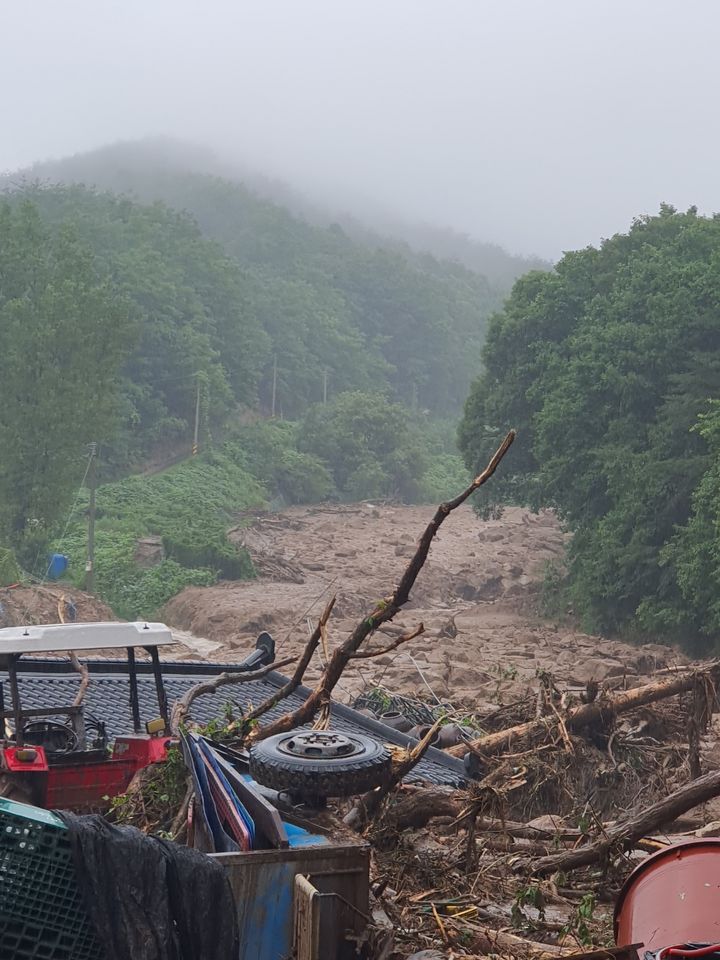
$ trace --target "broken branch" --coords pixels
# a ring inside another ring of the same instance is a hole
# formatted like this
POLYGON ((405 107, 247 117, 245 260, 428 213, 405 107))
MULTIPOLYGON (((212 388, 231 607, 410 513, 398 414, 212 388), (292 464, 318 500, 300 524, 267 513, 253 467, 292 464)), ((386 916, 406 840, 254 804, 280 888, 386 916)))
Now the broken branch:
POLYGON ((484 955, 493 955, 508 956, 522 960, 552 960, 559 957, 570 957, 576 949, 530 941, 512 934, 477 924, 472 924, 471 928, 476 938, 474 945, 475 949, 481 949, 484 955))
POLYGON ((170 725, 173 734, 177 734, 180 726, 187 714, 192 703, 200 696, 214 693, 223 686, 251 682, 262 678, 270 673, 294 662, 295 658, 287 658, 266 666, 256 671, 232 673, 225 672, 209 680, 200 682, 189 689, 180 699, 176 700, 172 707, 170 725))
MULTIPOLYGON (((84 699, 87 688, 89 684, 89 672, 88 667, 80 662, 74 651, 69 651, 69 660, 74 670, 80 675, 81 679, 80 685, 77 693, 73 701, 73 706, 77 707, 81 705, 84 699)), ((59 599, 57 603, 57 611, 60 623, 65 625, 65 595, 63 594, 59 599)))
POLYGON ((395 765, 391 774, 385 784, 365 796, 358 803, 346 816, 344 822, 349 825, 355 827, 370 820, 378 811, 387 795, 396 787, 422 758, 435 738, 437 732, 443 722, 443 718, 439 718, 429 729, 423 738, 410 750, 406 752, 405 758, 395 765))
POLYGON ((424 633, 424 626, 421 622, 414 630, 409 633, 403 634, 387 646, 378 650, 372 650, 357 652, 351 655, 351 659, 367 659, 377 657, 391 652, 402 644, 412 640, 424 633))
POLYGON ((427 558, 432 542, 440 527, 450 514, 491 478, 515 439, 515 431, 511 429, 485 468, 462 493, 452 500, 440 505, 421 537, 417 549, 392 595, 378 604, 369 616, 360 621, 347 639, 333 652, 317 685, 298 709, 280 718, 255 734, 256 739, 263 739, 289 730, 309 722, 320 708, 330 700, 332 692, 347 665, 368 637, 375 632, 382 623, 392 620, 409 598, 411 590, 427 558))
POLYGON ((90 678, 88 666, 79 661, 74 651, 69 651, 69 658, 74 670, 80 674, 81 679, 78 691, 73 701, 73 706, 80 706, 83 702, 90 678))
MULTIPOLYGON (((659 681, 621 693, 612 698, 600 699, 571 709, 563 718, 567 731, 574 732, 593 724, 607 725, 613 717, 637 708, 693 689, 699 676, 713 676, 718 671, 718 664, 714 663, 700 672, 695 670, 673 678, 659 681)), ((544 717, 508 728, 450 748, 448 752, 456 756, 463 756, 469 748, 486 757, 500 754, 511 748, 529 747, 557 725, 551 718, 544 717)))
POLYGON ((337 598, 333 596, 326 606, 315 629, 311 635, 299 660, 294 674, 286 684, 276 693, 246 715, 243 720, 246 730, 248 723, 258 718, 267 712, 284 699, 291 695, 301 683, 308 666, 324 633, 326 626, 337 598))
POLYGON ((714 771, 691 782, 674 791, 666 797, 646 808, 642 812, 606 828, 602 838, 592 843, 585 844, 574 849, 545 857, 533 862, 524 861, 516 865, 516 869, 529 869, 533 874, 541 876, 574 869, 604 860, 613 849, 626 850, 639 840, 663 825, 670 822, 694 807, 720 795, 720 771, 714 771))

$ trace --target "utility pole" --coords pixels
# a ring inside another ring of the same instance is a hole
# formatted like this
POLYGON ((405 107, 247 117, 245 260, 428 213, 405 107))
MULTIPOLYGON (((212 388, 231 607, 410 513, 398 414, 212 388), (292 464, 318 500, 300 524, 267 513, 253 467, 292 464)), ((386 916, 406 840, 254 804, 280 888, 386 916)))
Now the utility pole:
POLYGON ((88 520, 88 534, 85 588, 88 593, 93 593, 94 589, 95 530, 96 510, 97 464, 97 443, 90 443, 90 459, 88 469, 89 503, 88 520))
POLYGON ((277 373, 277 354, 274 354, 273 369, 272 391, 271 414, 272 418, 275 418, 276 408, 277 373))
POLYGON ((197 376, 196 403, 194 431, 194 437, 192 449, 192 454, 193 456, 197 455, 199 447, 199 431, 200 409, 200 397, 201 385, 199 376, 197 376))
POLYGON ((323 375, 323 405, 327 405, 327 395, 328 377, 328 373, 326 368, 323 375))

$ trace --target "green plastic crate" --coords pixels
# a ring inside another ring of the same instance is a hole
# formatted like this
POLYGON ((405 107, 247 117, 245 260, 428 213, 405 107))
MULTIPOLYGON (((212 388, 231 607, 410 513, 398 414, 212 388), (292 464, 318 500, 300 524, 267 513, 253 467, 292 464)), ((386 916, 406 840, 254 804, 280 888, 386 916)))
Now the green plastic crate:
POLYGON ((61 820, 51 813, 38 808, 0 798, 0 960, 102 960, 103 953, 93 931, 77 887, 75 870, 67 831, 61 820))

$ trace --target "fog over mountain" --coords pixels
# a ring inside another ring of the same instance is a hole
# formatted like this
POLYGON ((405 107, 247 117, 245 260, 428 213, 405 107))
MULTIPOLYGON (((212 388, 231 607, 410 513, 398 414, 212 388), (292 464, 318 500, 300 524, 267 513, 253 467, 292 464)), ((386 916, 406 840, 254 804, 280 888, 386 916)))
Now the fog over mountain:
POLYGON ((4 93, 0 170, 10 170, 117 141, 161 135, 207 145, 228 160, 286 182, 325 206, 348 212, 375 225, 405 221, 448 227, 517 252, 550 258, 626 228, 634 215, 656 211, 663 200, 684 208, 695 203, 704 212, 720 209, 720 184, 714 168, 718 134, 714 118, 719 69, 716 48, 720 24, 720 6, 710 0, 609 0, 602 4, 564 0, 541 4, 531 0, 302 0, 210 0, 202 4, 188 0, 14 4, 2 2, 4 44, 0 75, 4 93))

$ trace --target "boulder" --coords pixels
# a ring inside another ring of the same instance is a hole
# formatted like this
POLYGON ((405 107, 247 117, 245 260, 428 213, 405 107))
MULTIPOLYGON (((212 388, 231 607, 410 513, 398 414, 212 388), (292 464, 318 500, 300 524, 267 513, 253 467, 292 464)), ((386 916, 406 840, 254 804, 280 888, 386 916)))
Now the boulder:
POLYGON ((621 676, 627 672, 627 666, 621 661, 608 658, 588 658, 590 659, 580 662, 573 670, 572 680, 577 682, 583 684, 590 680, 602 681, 612 677, 621 676))
POLYGON ((134 561, 136 565, 142 568, 149 568, 158 565, 165 557, 165 552, 161 536, 148 536, 137 540, 134 555, 134 561))

